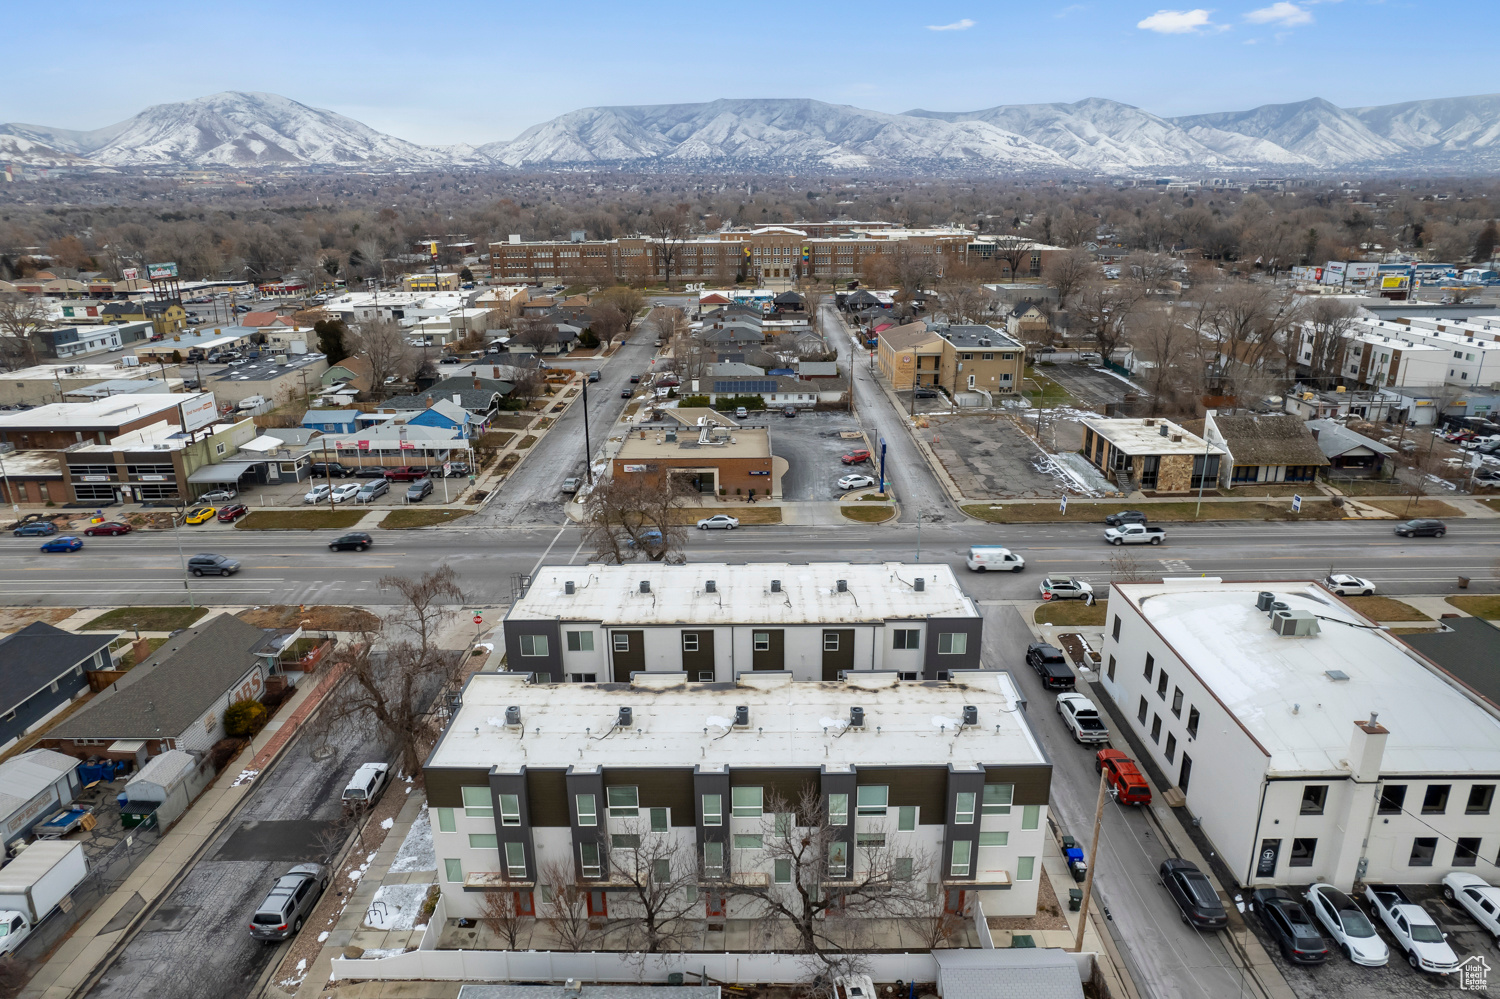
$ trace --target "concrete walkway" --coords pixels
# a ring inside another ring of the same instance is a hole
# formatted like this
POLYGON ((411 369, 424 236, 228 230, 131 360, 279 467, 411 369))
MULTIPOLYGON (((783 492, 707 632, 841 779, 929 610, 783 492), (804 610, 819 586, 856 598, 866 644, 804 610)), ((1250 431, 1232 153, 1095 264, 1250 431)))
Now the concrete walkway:
POLYGON ((214 842, 252 790, 255 777, 269 768, 336 684, 342 672, 336 670, 303 678, 294 694, 245 751, 229 764, 152 851, 105 901, 75 929, 20 993, 21 999, 66 999, 84 986, 102 963, 114 958, 155 903, 167 895, 196 860, 214 842))

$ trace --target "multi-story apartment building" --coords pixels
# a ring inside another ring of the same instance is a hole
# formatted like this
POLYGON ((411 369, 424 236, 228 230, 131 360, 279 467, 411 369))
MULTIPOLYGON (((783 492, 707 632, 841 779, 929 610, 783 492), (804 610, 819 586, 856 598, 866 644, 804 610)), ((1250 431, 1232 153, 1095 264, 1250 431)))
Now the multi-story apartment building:
POLYGON ((685 672, 692 682, 728 682, 754 670, 787 671, 798 680, 835 680, 847 671, 892 670, 904 678, 936 680, 956 670, 979 669, 983 617, 947 564, 766 563, 673 565, 650 562, 619 565, 545 566, 539 569, 524 596, 515 602, 503 622, 509 668, 545 676, 554 682, 628 682, 635 672, 685 672))
POLYGON ((1352 325, 1337 344, 1322 344, 1310 324, 1301 330, 1298 359, 1301 366, 1314 376, 1335 379, 1352 387, 1395 388, 1447 385, 1468 389, 1489 389, 1500 385, 1500 331, 1480 323, 1457 323, 1428 319, 1370 320, 1352 325))
POLYGON ((897 391, 909 391, 915 386, 941 388, 950 393, 982 391, 994 394, 1013 394, 1019 391, 1024 376, 1025 345, 1000 330, 984 325, 954 325, 917 321, 882 331, 878 336, 878 359, 881 372, 897 391))
POLYGON ((588 917, 629 916, 640 903, 639 884, 673 885, 682 919, 769 916, 768 898, 800 889, 870 898, 882 890, 940 912, 1027 916, 1035 914, 1052 767, 1025 718, 1024 700, 1008 672, 957 670, 944 681, 902 681, 896 671, 852 672, 844 680, 798 681, 787 671, 741 673, 736 681, 696 685, 682 672, 636 672, 627 683, 558 684, 532 673, 477 673, 468 680, 448 726, 424 767, 442 888, 449 917, 479 917, 485 893, 512 892, 519 913, 545 915, 562 890, 586 892, 588 917))
POLYGON ((1437 882, 1452 869, 1492 870, 1500 847, 1494 800, 1500 772, 1500 710, 1461 679, 1421 656, 1316 583, 1233 581, 1195 577, 1113 585, 1102 683, 1152 761, 1184 796, 1186 806, 1241 885, 1251 886, 1324 881, 1346 890, 1356 881, 1437 882))

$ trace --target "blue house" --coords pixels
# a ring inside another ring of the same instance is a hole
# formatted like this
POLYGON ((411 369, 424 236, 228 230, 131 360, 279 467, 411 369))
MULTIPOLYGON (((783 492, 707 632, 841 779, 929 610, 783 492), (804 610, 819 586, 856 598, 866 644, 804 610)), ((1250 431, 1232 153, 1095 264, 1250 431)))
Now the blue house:
POLYGON ((360 414, 355 410, 308 410, 304 416, 302 426, 307 429, 316 430, 326 434, 351 433, 357 429, 356 419, 360 414))
POLYGON ((0 750, 4 749, 88 691, 89 685, 85 671, 111 668, 111 657, 107 647, 118 636, 110 634, 75 634, 38 621, 0 640, 0 750))
POLYGON ((456 436, 471 437, 483 432, 485 420, 449 399, 438 399, 420 413, 407 420, 408 425, 423 426, 454 431, 456 436))

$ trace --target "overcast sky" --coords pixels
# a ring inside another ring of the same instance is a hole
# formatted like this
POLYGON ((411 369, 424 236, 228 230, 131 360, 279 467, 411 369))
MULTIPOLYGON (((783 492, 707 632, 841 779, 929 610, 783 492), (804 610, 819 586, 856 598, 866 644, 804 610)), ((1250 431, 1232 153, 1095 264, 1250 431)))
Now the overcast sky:
POLYGON ((158 0, 146 5, 87 2, 11 16, 7 85, 0 93, 0 120, 85 129, 109 125, 152 105, 230 90, 266 91, 351 116, 381 131, 424 144, 511 139, 526 127, 581 106, 800 96, 885 111, 978 109, 995 105, 1110 98, 1166 115, 1234 110, 1319 96, 1347 107, 1496 90, 1490 70, 1500 31, 1496 0, 1450 0, 1444 3, 1359 0, 1229 3, 1201 8, 1113 0, 1082 3, 942 0, 920 5, 879 0, 795 4, 531 2, 326 2, 192 3, 158 0))

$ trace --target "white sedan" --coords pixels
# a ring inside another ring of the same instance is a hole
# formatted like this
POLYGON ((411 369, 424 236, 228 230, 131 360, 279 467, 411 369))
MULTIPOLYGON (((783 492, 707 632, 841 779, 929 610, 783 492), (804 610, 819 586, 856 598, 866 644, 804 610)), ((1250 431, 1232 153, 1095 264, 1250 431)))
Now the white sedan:
POLYGON ((333 502, 340 503, 353 498, 357 495, 361 486, 357 483, 344 483, 333 488, 331 494, 333 502))
POLYGON ((319 484, 312 487, 305 495, 304 502, 308 504, 315 504, 323 501, 327 499, 331 490, 327 484, 319 484))
POLYGON ((850 474, 839 479, 837 485, 844 490, 876 486, 876 480, 869 475, 857 474, 850 474))
POLYGON ((1376 588, 1374 584, 1367 579, 1347 574, 1333 574, 1326 577, 1323 582, 1328 589, 1340 596, 1370 596, 1375 592, 1376 588))
POLYGON ((699 530, 720 529, 731 530, 737 528, 740 523, 738 519, 728 515, 720 514, 698 521, 697 526, 699 530))

